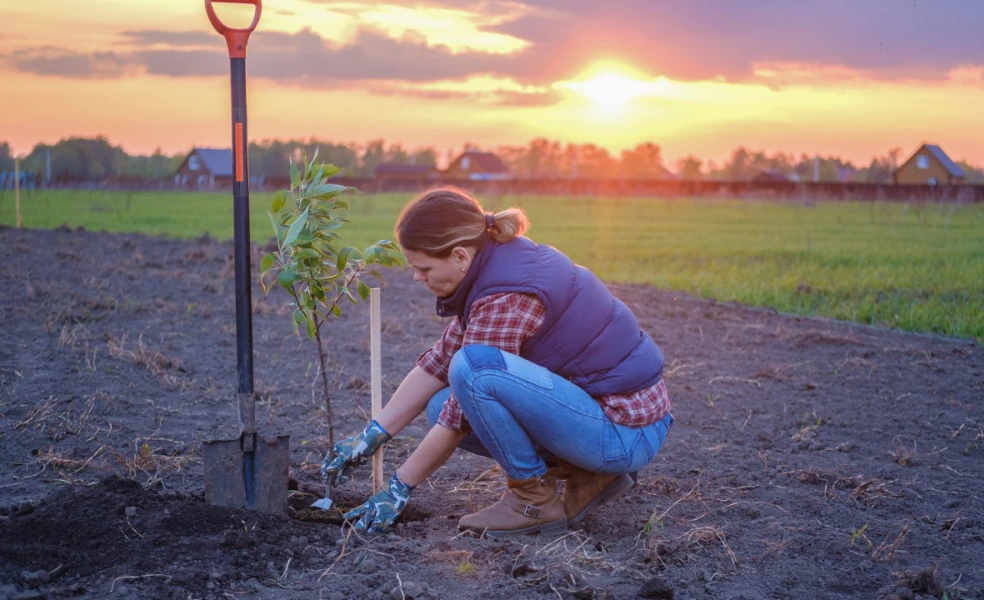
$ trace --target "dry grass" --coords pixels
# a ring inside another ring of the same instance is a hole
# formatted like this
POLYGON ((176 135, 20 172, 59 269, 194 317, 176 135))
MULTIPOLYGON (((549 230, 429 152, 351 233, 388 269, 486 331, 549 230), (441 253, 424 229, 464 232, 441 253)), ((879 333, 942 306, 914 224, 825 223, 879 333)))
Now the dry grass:
POLYGON ((895 553, 908 535, 913 519, 910 519, 903 524, 897 532, 890 532, 886 534, 882 542, 874 548, 871 554, 872 561, 885 561, 891 558, 895 553))
POLYGON ((110 356, 143 367, 160 379, 162 383, 170 387, 178 387, 181 382, 181 378, 172 372, 182 370, 179 360, 166 357, 159 351, 151 349, 144 343, 142 335, 138 336, 137 343, 128 348, 127 343, 129 334, 125 333, 117 340, 107 333, 105 339, 109 349, 110 356))
POLYGON ((916 464, 917 449, 915 441, 913 441, 913 445, 911 449, 902 445, 898 445, 895 451, 889 453, 895 463, 904 466, 912 466, 916 464))
POLYGON ((139 438, 133 442, 133 453, 127 456, 111 449, 110 451, 118 467, 126 478, 137 480, 143 479, 143 487, 149 488, 159 484, 163 484, 165 476, 182 474, 187 466, 200 460, 192 451, 186 454, 181 451, 167 451, 160 447, 152 448, 151 441, 164 441, 174 443, 180 443, 173 440, 163 440, 152 436, 147 438, 139 438))
POLYGON ((74 405, 60 412, 58 406, 60 402, 54 395, 38 402, 30 408, 26 417, 15 425, 15 429, 31 429, 54 436, 69 435, 78 435, 85 429, 91 417, 99 396, 98 394, 88 398, 82 406, 74 411, 74 405))
POLYGON ((718 382, 733 383, 742 383, 752 385, 756 387, 761 387, 761 383, 755 379, 750 379, 732 376, 718 376, 711 378, 706 385, 711 385, 718 382))
POLYGON ((678 538, 685 543, 685 549, 690 553, 696 554, 700 551, 704 551, 719 544, 731 561, 733 566, 737 567, 738 562, 734 552, 729 546, 723 529, 716 526, 695 526, 678 538))
POLYGON ((821 343, 839 345, 863 345, 854 335, 843 335, 815 329, 810 330, 795 336, 795 343, 797 347, 804 347, 821 343))
POLYGON ((787 380, 786 372, 790 370, 790 365, 778 365, 770 364, 751 375, 751 379, 756 380, 770 380, 780 382, 787 380))
POLYGON ((499 491, 506 484, 505 475, 500 466, 496 465, 471 479, 463 481, 455 485, 448 493, 459 493, 464 492, 469 495, 469 502, 472 493, 479 492, 491 493, 499 491))

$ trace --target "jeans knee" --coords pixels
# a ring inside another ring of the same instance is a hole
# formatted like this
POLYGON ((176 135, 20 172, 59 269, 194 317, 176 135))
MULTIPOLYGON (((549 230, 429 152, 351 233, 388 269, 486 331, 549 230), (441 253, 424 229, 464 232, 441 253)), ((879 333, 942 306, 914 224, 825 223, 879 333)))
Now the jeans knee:
POLYGON ((427 404, 425 412, 430 428, 436 425, 444 404, 448 398, 450 393, 450 388, 443 388, 431 397, 427 404))

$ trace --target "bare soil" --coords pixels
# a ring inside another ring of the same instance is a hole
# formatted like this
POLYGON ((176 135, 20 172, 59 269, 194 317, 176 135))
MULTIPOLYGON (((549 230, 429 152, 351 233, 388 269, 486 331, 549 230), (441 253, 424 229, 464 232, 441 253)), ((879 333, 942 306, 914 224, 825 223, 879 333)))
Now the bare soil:
MULTIPOLYGON (((459 452, 414 494, 406 520, 389 534, 359 537, 304 508, 322 494, 318 469, 328 441, 314 345, 292 331, 285 293, 254 291, 258 420, 263 434, 290 434, 292 474, 299 483, 288 516, 276 517, 209 506, 202 499, 201 441, 234 438, 236 367, 231 243, 206 238, 188 241, 70 230, 43 231, 0 228, 0 598, 445 598, 676 599, 895 598, 984 598, 984 352, 975 342, 903 333, 728 305, 637 285, 611 285, 666 352, 665 376, 677 419, 665 445, 627 497, 602 508, 560 540, 533 536, 503 541, 458 534, 457 518, 497 499, 505 483, 492 461, 459 452)), ((427 290, 414 285, 408 272, 391 272, 383 296, 384 396, 388 396, 443 329, 427 290)), ((333 396, 339 435, 351 435, 367 423, 369 408, 369 310, 360 305, 330 324, 333 396)), ((388 474, 405 458, 427 431, 422 416, 390 443, 384 457, 388 474)), ((343 506, 355 506, 371 493, 366 466, 355 483, 334 495, 343 506)))

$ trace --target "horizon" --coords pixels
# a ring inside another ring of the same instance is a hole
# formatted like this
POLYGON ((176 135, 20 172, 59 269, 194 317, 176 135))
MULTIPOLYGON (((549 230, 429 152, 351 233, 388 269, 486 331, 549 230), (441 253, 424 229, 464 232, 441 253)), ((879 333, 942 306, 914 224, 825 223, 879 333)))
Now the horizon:
MULTIPOLYGON (((246 55, 250 141, 308 139, 361 144, 379 138, 412 149, 430 146, 442 156, 471 142, 485 151, 542 137, 565 144, 594 143, 616 155, 646 141, 660 145, 667 166, 688 155, 721 164, 739 145, 756 152, 838 156, 860 166, 898 146, 906 157, 924 143, 938 144, 955 161, 984 164, 984 146, 974 134, 984 123, 984 44, 972 29, 984 16, 984 3, 956 0, 942 7, 883 0, 856 6, 845 0, 793 6, 778 0, 758 0, 738 7, 724 0, 702 0, 682 6, 655 6, 642 0, 621 0, 612 11, 582 0, 490 1, 466 10, 447 0, 427 0, 411 8, 380 1, 287 0, 266 6, 246 55)), ((61 138, 102 136, 129 154, 180 154, 195 146, 229 148, 229 66, 224 40, 210 27, 201 2, 146 7, 115 0, 97 0, 80 16, 68 0, 39 0, 29 6, 0 6, 0 16, 13 33, 0 35, 0 76, 6 92, 0 127, 15 155, 26 155, 36 144, 56 144, 61 138)), ((225 23, 237 26, 252 15, 250 6, 216 6, 225 23)))

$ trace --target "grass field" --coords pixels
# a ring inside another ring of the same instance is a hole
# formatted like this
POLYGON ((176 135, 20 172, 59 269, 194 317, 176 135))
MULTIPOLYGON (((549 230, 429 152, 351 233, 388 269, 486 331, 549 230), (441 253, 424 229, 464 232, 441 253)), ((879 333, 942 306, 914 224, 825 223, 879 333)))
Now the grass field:
MULTIPOLYGON (((533 222, 530 238, 555 246, 608 281, 649 283, 659 287, 803 315, 819 315, 910 330, 984 339, 984 205, 928 205, 830 202, 807 207, 796 203, 687 199, 662 200, 634 198, 503 198, 485 199, 488 207, 524 206, 533 222)), ((230 238, 232 233, 231 194, 90 192, 47 191, 22 193, 21 203, 25 228, 53 228, 65 223, 91 230, 124 231, 189 238, 208 233, 216 238, 230 238)), ((343 231, 348 243, 361 246, 380 238, 392 238, 392 224, 408 195, 367 195, 352 198, 351 224, 343 231)), ((251 195, 251 239, 264 242, 273 236, 266 214, 273 194, 251 195)), ((0 192, 0 223, 12 225, 15 221, 13 192, 0 192)))

